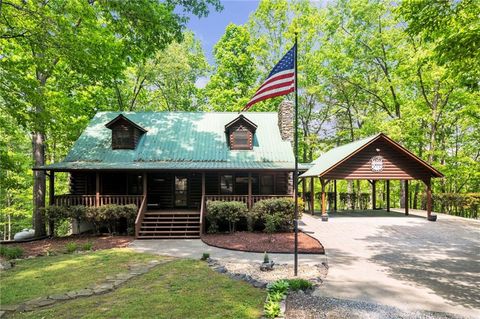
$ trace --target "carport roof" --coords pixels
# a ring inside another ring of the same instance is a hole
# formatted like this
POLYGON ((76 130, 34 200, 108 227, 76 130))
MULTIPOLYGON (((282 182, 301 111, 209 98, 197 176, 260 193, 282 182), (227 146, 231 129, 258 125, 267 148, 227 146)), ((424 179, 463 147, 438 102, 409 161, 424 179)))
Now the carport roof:
POLYGON ((368 146, 379 139, 383 139, 400 152, 406 155, 414 161, 420 164, 430 171, 433 177, 443 177, 444 175, 432 166, 396 142, 391 139, 383 133, 381 133, 358 140, 332 149, 328 151, 312 162, 313 166, 304 173, 299 176, 302 177, 321 177, 329 172, 339 165, 343 163, 368 146))

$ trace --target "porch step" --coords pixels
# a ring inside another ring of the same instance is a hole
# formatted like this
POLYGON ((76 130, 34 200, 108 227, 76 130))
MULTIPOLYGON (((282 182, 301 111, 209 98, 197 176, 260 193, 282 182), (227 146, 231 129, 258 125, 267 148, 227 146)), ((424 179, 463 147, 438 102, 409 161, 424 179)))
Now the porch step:
POLYGON ((158 211, 147 211, 145 214, 140 226, 139 239, 162 239, 169 238, 173 239, 188 238, 200 238, 200 212, 194 211, 156 210, 158 211))

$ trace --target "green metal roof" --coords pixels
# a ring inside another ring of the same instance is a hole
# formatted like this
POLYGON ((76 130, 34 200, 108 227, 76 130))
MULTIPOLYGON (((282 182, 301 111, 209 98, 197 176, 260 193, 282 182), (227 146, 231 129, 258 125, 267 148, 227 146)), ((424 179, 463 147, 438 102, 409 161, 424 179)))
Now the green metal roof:
POLYGON ((83 170, 116 169, 122 170, 137 169, 276 169, 294 170, 294 155, 290 142, 282 140, 278 126, 278 113, 260 112, 249 112, 243 115, 249 120, 257 125, 253 143, 253 150, 230 150, 228 146, 225 131, 225 125, 238 117, 238 113, 231 112, 227 113, 213 112, 206 113, 196 112, 100 112, 91 120, 88 126, 75 143, 64 161, 37 168, 52 170, 83 170), (135 150, 111 150, 111 130, 104 126, 120 114, 145 129, 146 133, 142 135, 135 150))
POLYGON ((376 139, 383 134, 379 134, 375 135, 362 139, 340 146, 332 149, 323 154, 313 162, 313 166, 304 173, 299 176, 301 177, 313 177, 320 176, 328 170, 333 166, 342 161, 348 157, 353 153, 376 139))

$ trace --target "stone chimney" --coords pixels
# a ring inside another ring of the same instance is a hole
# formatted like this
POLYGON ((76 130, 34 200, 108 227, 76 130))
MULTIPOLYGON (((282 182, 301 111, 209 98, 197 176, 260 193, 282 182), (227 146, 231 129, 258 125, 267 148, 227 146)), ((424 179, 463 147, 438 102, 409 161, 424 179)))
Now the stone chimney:
POLYGON ((293 126, 294 116, 294 107, 293 102, 287 100, 283 100, 279 105, 278 114, 278 123, 282 139, 289 142, 293 143, 294 139, 294 130, 293 126))

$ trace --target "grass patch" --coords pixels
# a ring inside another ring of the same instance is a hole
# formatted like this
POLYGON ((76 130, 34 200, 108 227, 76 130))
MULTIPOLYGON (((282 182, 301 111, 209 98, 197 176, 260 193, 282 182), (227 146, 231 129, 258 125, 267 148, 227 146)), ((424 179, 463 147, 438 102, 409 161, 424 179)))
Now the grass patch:
POLYGON ((259 318, 265 297, 265 292, 244 282, 232 280, 226 276, 212 271, 204 262, 192 260, 177 260, 157 266, 146 274, 131 280, 119 289, 107 294, 65 302, 48 309, 27 313, 18 313, 12 318, 87 318, 91 319, 102 318, 259 318))
POLYGON ((106 276, 126 271, 129 263, 146 261, 161 258, 158 256, 147 254, 136 253, 129 249, 111 249, 82 254, 48 256, 22 260, 18 261, 13 269, 1 273, 0 297, 0 304, 5 305, 16 304, 39 297, 66 292, 87 287, 92 284, 104 280, 106 276))

